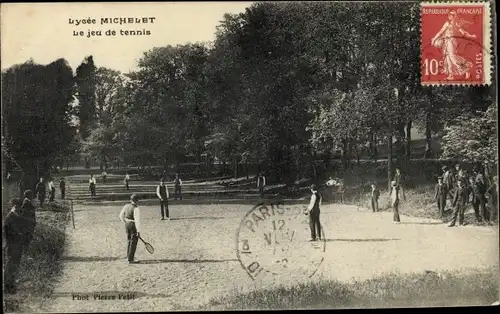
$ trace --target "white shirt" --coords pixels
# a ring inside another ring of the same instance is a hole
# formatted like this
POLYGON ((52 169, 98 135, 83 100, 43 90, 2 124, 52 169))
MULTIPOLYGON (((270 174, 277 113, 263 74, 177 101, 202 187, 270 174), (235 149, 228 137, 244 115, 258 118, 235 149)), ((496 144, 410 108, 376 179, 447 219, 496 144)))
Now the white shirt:
POLYGON ((95 177, 89 179, 89 184, 94 183, 92 184, 96 184, 96 180, 95 177))
POLYGON ((257 177, 257 187, 259 187, 260 179, 262 179, 262 185, 263 187, 266 186, 266 180, 265 176, 261 176, 263 177, 257 177))
POLYGON ((130 176, 128 174, 125 176, 125 180, 129 181, 130 180, 130 176))
MULTIPOLYGON (((161 199, 162 198, 160 192, 160 185, 158 185, 156 191, 156 193, 159 199, 161 199)), ((169 195, 168 188, 165 184, 164 186, 165 186, 167 198, 169 198, 169 195)))
MULTIPOLYGON (((126 218, 125 217, 125 206, 124 206, 119 215, 119 218, 122 222, 126 223, 127 222, 134 222, 137 232, 140 232, 141 223, 140 216, 140 211, 138 206, 137 205, 134 209, 134 220, 133 220, 126 218)), ((133 201, 132 204, 136 205, 133 201)))
POLYGON ((103 171, 102 176, 106 176, 107 174, 108 173, 104 172, 103 171))
POLYGON ((332 179, 326 182, 327 187, 328 186, 332 186, 332 187, 337 185, 337 184, 336 180, 332 179))
POLYGON ((53 181, 49 181, 48 186, 50 190, 54 188, 54 186, 53 181))
MULTIPOLYGON (((308 210, 311 211, 313 208, 316 201, 316 194, 314 194, 316 193, 312 194, 310 202, 308 206, 308 210)), ((319 202, 320 207, 322 204, 322 197, 319 202)))

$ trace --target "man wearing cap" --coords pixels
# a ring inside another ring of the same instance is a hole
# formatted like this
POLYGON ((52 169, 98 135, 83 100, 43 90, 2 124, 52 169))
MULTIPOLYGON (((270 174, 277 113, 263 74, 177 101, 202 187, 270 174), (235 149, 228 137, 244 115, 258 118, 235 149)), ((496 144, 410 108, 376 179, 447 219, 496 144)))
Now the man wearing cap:
POLYGON ((60 181, 60 184, 59 184, 61 195, 61 199, 65 199, 65 196, 66 184, 63 176, 60 181))
POLYGON ((438 182, 435 187, 435 200, 437 203, 438 208, 439 212, 439 218, 443 218, 446 205, 446 201, 448 193, 447 186, 443 184, 443 179, 442 177, 438 177, 438 182))
POLYGON ((176 173, 174 181, 174 197, 177 201, 177 198, 181 198, 179 199, 182 200, 182 189, 181 191, 182 185, 182 181, 180 178, 178 173, 176 173))
POLYGON ((452 204, 455 208, 452 219, 449 225, 449 227, 455 226, 457 217, 459 221, 459 225, 464 225, 464 216, 465 208, 468 202, 469 195, 469 191, 464 186, 462 181, 457 181, 457 187, 455 190, 454 196, 452 204))
POLYGON ((138 240, 140 236, 140 226, 141 228, 140 219, 140 212, 139 208, 137 204, 138 198, 136 194, 132 194, 130 203, 125 205, 120 213, 119 217, 121 221, 125 223, 125 228, 127 236, 128 245, 127 246, 127 259, 129 264, 135 263, 134 258, 138 240))
POLYGON ((316 241, 318 237, 321 241, 321 235, 320 212, 320 207, 322 203, 322 198, 321 194, 317 190, 317 186, 314 184, 312 184, 310 189, 312 194, 309 206, 308 206, 306 214, 310 215, 309 216, 309 222, 311 234, 311 241, 316 241))
POLYGON ((36 186, 35 190, 35 194, 37 194, 40 205, 40 207, 42 207, 45 200, 46 194, 46 188, 45 183, 43 177, 40 177, 40 181, 39 182, 36 186))
POLYGON ((262 175, 262 173, 259 173, 257 179, 257 186, 259 190, 260 196, 262 199, 264 196, 264 189, 266 185, 266 180, 265 176, 262 175))
POLYGON ((166 219, 165 218, 165 213, 168 221, 169 219, 170 221, 168 203, 169 194, 167 186, 164 183, 164 179, 162 178, 160 182, 160 185, 157 186, 156 193, 160 201, 161 219, 162 220, 166 219))

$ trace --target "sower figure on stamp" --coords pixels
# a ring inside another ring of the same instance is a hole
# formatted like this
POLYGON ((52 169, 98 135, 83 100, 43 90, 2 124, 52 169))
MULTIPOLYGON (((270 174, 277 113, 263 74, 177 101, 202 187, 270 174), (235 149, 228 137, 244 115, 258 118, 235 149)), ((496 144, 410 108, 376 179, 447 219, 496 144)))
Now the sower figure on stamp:
POLYGON ((91 193, 91 196, 95 196, 96 194, 96 180, 92 173, 89 179, 89 189, 91 193))
POLYGON ((161 219, 162 220, 164 220, 166 215, 167 220, 170 220, 168 202, 169 194, 167 186, 164 183, 164 179, 162 178, 160 182, 160 185, 157 186, 156 193, 160 201, 161 219))
POLYGON ((315 241, 319 238, 321 241, 321 235, 320 212, 320 207, 322 203, 322 195, 318 192, 316 184, 312 184, 310 188, 312 193, 310 203, 308 207, 306 212, 309 216, 309 222, 311 234, 311 241, 315 241))
POLYGON ((380 192, 376 185, 375 181, 374 183, 371 184, 372 191, 371 192, 371 203, 372 211, 374 212, 378 212, 378 201, 380 196, 380 192))
POLYGON ((442 73, 447 74, 446 80, 453 80, 455 76, 465 76, 465 79, 469 79, 470 75, 470 70, 472 67, 472 62, 459 55, 457 51, 458 44, 458 40, 462 38, 468 38, 472 39, 476 38, 476 35, 470 34, 462 28, 467 24, 473 24, 470 22, 459 19, 458 20, 456 11, 451 10, 448 15, 448 21, 445 22, 440 30, 431 40, 431 45, 442 49, 443 56, 442 60, 443 64, 443 68, 442 73))
POLYGON ((465 187, 462 181, 457 181, 457 187, 455 190, 454 197, 452 203, 452 207, 456 207, 455 208, 452 219, 448 227, 454 227, 458 216, 459 225, 464 225, 464 216, 465 208, 468 202, 469 195, 469 191, 465 187))
POLYGON ((16 293, 15 281, 20 264, 23 252, 29 245, 32 239, 36 225, 35 207, 32 203, 33 194, 31 190, 25 190, 24 197, 21 207, 18 200, 13 201, 13 209, 5 216, 4 225, 7 248, 7 261, 5 269, 5 289, 7 293, 16 293))
POLYGON ((45 200, 46 194, 46 188, 45 183, 43 177, 41 177, 39 183, 36 185, 35 192, 37 194, 40 206, 41 209, 45 200))
POLYGON ((181 191, 182 185, 182 181, 180 178, 178 173, 176 173, 174 181, 174 198, 177 200, 179 197, 181 201, 182 199, 182 189, 181 191))
POLYGON ((257 179, 257 188, 259 189, 260 197, 263 198, 264 196, 264 189, 266 185, 266 180, 265 176, 264 176, 259 172, 257 179))
POLYGON ((54 201, 55 197, 55 186, 52 178, 51 177, 48 184, 49 188, 49 193, 50 197, 49 198, 49 202, 50 202, 54 201))
POLYGON ((443 183, 443 179, 442 177, 438 177, 438 182, 435 187, 435 196, 434 198, 437 204, 439 212, 439 217, 441 220, 444 216, 444 211, 446 207, 446 201, 448 193, 447 186, 443 183))
POLYGON ((127 259, 129 264, 135 263, 134 258, 137 246, 138 240, 140 236, 140 211, 138 205, 138 198, 136 194, 132 194, 130 203, 125 205, 120 213, 119 218, 125 225, 125 229, 127 236, 127 259))
POLYGON ((60 181, 60 185, 59 183, 61 195, 61 199, 65 199, 65 193, 66 185, 64 177, 62 177, 60 181))

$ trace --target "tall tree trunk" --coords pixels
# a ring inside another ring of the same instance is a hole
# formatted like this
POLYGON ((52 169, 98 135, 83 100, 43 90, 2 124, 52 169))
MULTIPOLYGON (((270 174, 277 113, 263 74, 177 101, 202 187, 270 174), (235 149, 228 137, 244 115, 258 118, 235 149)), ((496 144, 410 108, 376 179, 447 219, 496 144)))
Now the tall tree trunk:
POLYGON ((378 152, 377 145, 378 147, 377 133, 375 132, 373 132, 372 142, 373 148, 373 153, 374 161, 376 162, 378 158, 378 152))
POLYGON ((401 168, 403 166, 404 162, 405 141, 405 133, 404 124, 400 124, 397 126, 396 135, 396 150, 397 162, 397 166, 401 168))
POLYGON ((432 154, 432 141, 431 143, 432 137, 431 128, 432 118, 432 114, 429 110, 426 114, 425 129, 425 134, 426 146, 424 156, 424 158, 431 158, 432 154))
POLYGON ((392 154, 393 150, 392 139, 392 134, 390 134, 387 136, 388 148, 388 159, 387 163, 388 173, 388 191, 390 192, 391 187, 392 173, 392 154))
POLYGON ((411 157, 411 136, 412 122, 411 120, 407 123, 406 128, 406 136, 405 163, 405 169, 408 169, 411 157))
POLYGON ((246 175, 246 179, 249 180, 249 168, 248 157, 245 161, 245 167, 246 175))
POLYGON ((234 178, 236 179, 238 175, 238 166, 237 157, 234 157, 234 178))
POLYGON ((223 165, 222 163, 223 168, 222 171, 224 177, 226 174, 226 160, 225 158, 221 161, 223 161, 223 165))

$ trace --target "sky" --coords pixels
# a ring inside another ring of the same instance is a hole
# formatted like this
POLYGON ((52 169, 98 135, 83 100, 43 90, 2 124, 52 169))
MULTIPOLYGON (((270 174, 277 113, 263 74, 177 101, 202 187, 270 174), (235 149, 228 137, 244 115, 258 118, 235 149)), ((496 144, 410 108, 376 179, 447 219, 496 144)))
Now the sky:
POLYGON ((10 3, 1 5, 1 66, 2 70, 16 64, 22 63, 32 58, 35 63, 47 64, 59 58, 65 58, 74 71, 86 56, 92 55, 97 67, 106 67, 125 72, 136 69, 137 61, 145 52, 154 47, 200 42, 213 41, 217 25, 223 18, 224 13, 242 13, 253 2, 142 2, 137 3, 10 3), (146 18, 155 17, 153 24, 101 24, 101 18, 129 17, 146 18), (120 30, 139 31, 149 30, 152 35, 132 36, 120 35, 120 30), (96 24, 70 24, 70 20, 80 20, 95 19, 96 24), (86 37, 89 30, 101 31, 101 36, 86 37), (117 36, 105 36, 106 30, 116 30, 117 36), (84 31, 84 36, 73 36, 75 32, 84 31))

